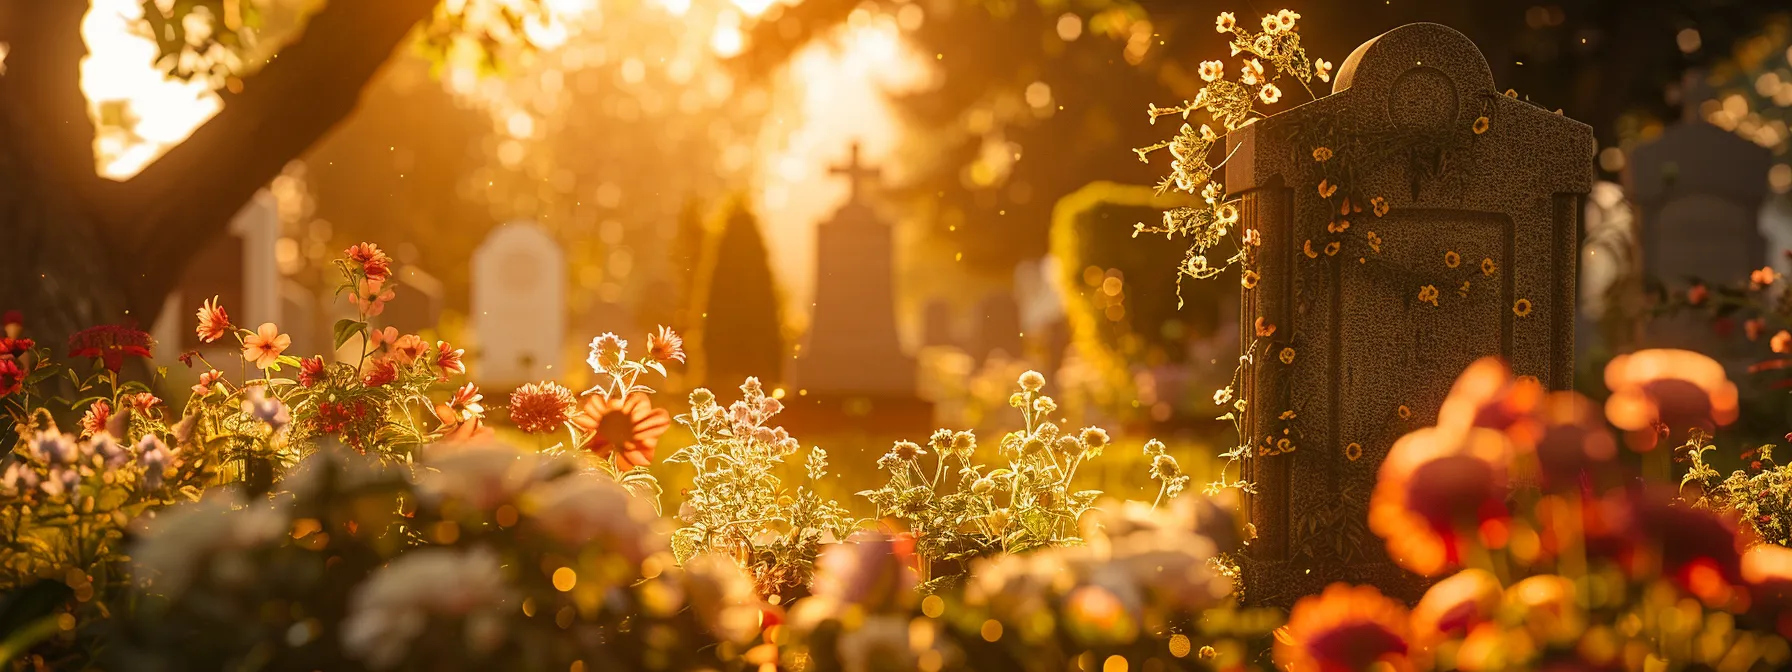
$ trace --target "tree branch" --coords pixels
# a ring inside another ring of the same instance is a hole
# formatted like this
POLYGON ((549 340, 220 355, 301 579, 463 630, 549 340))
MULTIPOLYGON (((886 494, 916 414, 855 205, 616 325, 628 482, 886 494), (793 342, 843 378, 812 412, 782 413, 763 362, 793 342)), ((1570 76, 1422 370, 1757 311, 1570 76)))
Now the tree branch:
POLYGON ((427 17, 438 0, 333 0, 309 20, 302 35, 246 80, 240 94, 226 95, 223 109, 184 141, 113 192, 115 196, 98 205, 116 240, 123 244, 124 273, 118 279, 131 287, 130 308, 153 316, 204 239, 224 233, 232 217, 252 196, 355 109, 363 89, 417 22, 427 17))

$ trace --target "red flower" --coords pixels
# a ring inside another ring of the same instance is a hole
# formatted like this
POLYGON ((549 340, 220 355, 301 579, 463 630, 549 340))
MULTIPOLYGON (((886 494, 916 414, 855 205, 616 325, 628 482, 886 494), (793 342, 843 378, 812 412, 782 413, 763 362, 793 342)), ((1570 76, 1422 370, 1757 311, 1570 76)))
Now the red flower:
POLYGON ((439 377, 445 381, 450 374, 461 375, 466 373, 466 369, 462 359, 465 350, 456 348, 444 341, 438 341, 436 345, 437 353, 436 364, 441 372, 439 377))
POLYGON ((1373 587, 1332 584, 1319 595, 1305 597, 1296 603, 1286 625, 1276 631, 1274 656, 1279 668, 1297 672, 1342 672, 1367 670, 1379 663, 1385 663, 1394 670, 1412 670, 1413 666, 1407 656, 1409 649, 1409 629, 1407 609, 1399 603, 1384 596, 1373 587))
POLYGON ((228 333, 231 326, 229 318, 225 310, 217 302, 219 297, 215 296, 201 305, 196 314, 197 320, 196 333, 201 342, 206 343, 214 342, 228 333))
POLYGON ((1697 284, 1687 290, 1686 297, 1689 305, 1696 306, 1702 305, 1708 296, 1709 292, 1708 288, 1702 284, 1697 284))
POLYGON ((13 358, 0 358, 0 398, 10 395, 21 389, 25 373, 13 358))
POLYGON ((27 353, 36 345, 32 339, 22 338, 0 337, 0 357, 10 356, 13 357, 20 357, 27 353))
POLYGON ((1738 392, 1719 363, 1707 356, 1691 351, 1653 348, 1615 357, 1605 368, 1605 382, 1611 393, 1605 407, 1607 419, 1615 426, 1628 432, 1628 445, 1639 451, 1650 451, 1662 437, 1664 428, 1669 435, 1696 427, 1708 431, 1735 421, 1738 415, 1738 392))
POLYGON ((1544 395, 1544 387, 1533 377, 1514 378, 1511 371, 1503 361, 1496 357, 1486 357, 1475 362, 1459 376, 1439 411, 1437 426, 1441 429, 1487 428, 1504 432, 1516 443, 1522 446, 1534 442, 1537 429, 1534 414, 1544 395))
POLYGON ((1600 414, 1598 405, 1576 392, 1553 392, 1546 398, 1540 410, 1541 430, 1533 450, 1538 463, 1540 485, 1546 490, 1559 492, 1579 487, 1583 474, 1593 473, 1596 468, 1609 465, 1618 453, 1617 443, 1600 414))
POLYGON ((361 267, 362 272, 368 279, 377 281, 386 279, 390 274, 391 266, 391 259, 373 243, 363 242, 352 246, 345 251, 346 257, 361 267))
POLYGON ((661 324, 656 333, 649 334, 648 341, 649 354, 657 361, 663 363, 674 361, 682 363, 685 361, 682 338, 669 328, 661 324))
POLYGON ((1474 536, 1486 521, 1509 517, 1505 504, 1508 482, 1505 468, 1511 447, 1500 433, 1484 428, 1461 430, 1426 428, 1408 434, 1396 442, 1383 462, 1370 501, 1369 521, 1371 530, 1386 540, 1389 555, 1399 566, 1422 575, 1433 576, 1460 562, 1466 544, 1475 543, 1474 536))
POLYGON ((298 381, 303 387, 312 387, 327 379, 326 365, 321 356, 315 356, 301 360, 298 381))
POLYGON ((396 362, 388 358, 373 360, 367 373, 362 377, 362 382, 365 387, 379 387, 395 381, 397 377, 397 369, 396 362))
POLYGON ((650 465, 659 438, 670 427, 670 414, 664 409, 652 408, 645 394, 634 393, 621 400, 613 400, 602 395, 592 395, 587 397, 580 414, 571 421, 586 434, 583 448, 607 459, 613 456, 620 468, 650 465))
POLYGON ((1429 646, 1448 638, 1465 634, 1479 624, 1491 620, 1496 614, 1504 597, 1500 580, 1488 571, 1470 568, 1462 571, 1433 585, 1413 610, 1411 619, 1417 640, 1429 646))
POLYGON ((125 325, 100 325, 77 332, 67 341, 71 357, 88 357, 102 360, 107 369, 115 373, 121 370, 124 356, 150 357, 153 340, 147 333, 125 325))
POLYGON ((89 436, 106 431, 107 424, 112 415, 112 409, 110 403, 102 399, 93 402, 81 418, 82 436, 89 436))
POLYGON ((509 415, 512 423, 525 432, 533 434, 543 434, 559 430, 567 420, 576 403, 574 396, 570 390, 551 381, 522 385, 509 396, 509 415))

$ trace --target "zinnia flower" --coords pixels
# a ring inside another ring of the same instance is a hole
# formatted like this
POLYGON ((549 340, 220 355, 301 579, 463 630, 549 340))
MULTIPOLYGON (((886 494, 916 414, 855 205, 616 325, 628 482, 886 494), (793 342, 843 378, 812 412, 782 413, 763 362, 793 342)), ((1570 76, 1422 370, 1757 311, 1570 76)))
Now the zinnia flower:
POLYGON ((1411 620, 1416 641, 1428 646, 1450 637, 1463 635, 1476 626, 1493 618, 1503 600, 1503 590, 1499 579, 1486 570, 1470 568, 1461 571, 1433 585, 1413 610, 1411 620))
POLYGON ((326 364, 321 356, 314 356, 301 361, 298 382, 305 387, 312 387, 327 379, 326 364))
POLYGON ((648 350, 654 360, 663 363, 674 361, 682 363, 685 361, 682 338, 669 328, 663 325, 658 327, 658 331, 649 335, 648 340, 648 350))
POLYGON ((360 267, 363 273, 369 280, 381 281, 389 277, 391 266, 391 259, 377 245, 367 242, 363 242, 352 246, 345 251, 345 256, 360 267))
POLYGON ((109 421, 112 415, 112 407, 108 401, 101 399, 93 402, 86 411, 81 419, 82 437, 86 437, 105 432, 109 421))
POLYGON ((509 413, 512 423, 526 433, 541 434, 558 431, 568 419, 576 401, 570 390, 551 381, 523 385, 511 394, 509 402, 509 413))
POLYGON ((1607 419, 1615 426, 1628 432, 1627 442, 1634 450, 1650 451, 1663 438, 1694 428, 1710 431, 1735 421, 1738 415, 1738 391, 1718 362, 1702 354, 1685 350, 1651 349, 1617 356, 1605 368, 1605 382, 1611 393, 1605 407, 1607 419))
POLYGON ((280 334, 276 325, 270 322, 261 324, 255 333, 245 337, 242 351, 244 359, 258 368, 265 370, 276 364, 280 355, 290 346, 291 340, 289 335, 280 334))
POLYGON ((101 325, 77 332, 71 336, 68 343, 71 357, 84 357, 101 359, 107 369, 115 373, 120 371, 124 356, 150 357, 154 340, 146 333, 125 325, 101 325))
POLYGON ((585 433, 584 448, 604 458, 614 458, 619 468, 650 465, 659 438, 670 427, 670 414, 664 409, 654 409, 645 394, 633 393, 620 400, 614 400, 603 395, 591 395, 587 397, 580 414, 571 421, 585 433))
POLYGON ((11 337, 0 337, 0 358, 15 358, 22 357, 35 347, 35 343, 32 339, 11 337))
POLYGON ((1307 596, 1296 603, 1285 626, 1277 631, 1274 658, 1278 666, 1291 672, 1338 672, 1367 670, 1378 663, 1384 663, 1396 670, 1409 670, 1413 667, 1408 658, 1410 643, 1407 609, 1398 602, 1384 596, 1372 586, 1355 586, 1335 582, 1317 596, 1307 596))
POLYGON ((201 373, 197 383, 191 388, 194 395, 203 395, 209 393, 214 385, 223 379, 223 373, 215 369, 212 369, 205 372, 201 373))
POLYGON ((397 363, 390 359, 377 359, 372 362, 367 372, 363 375, 362 382, 365 387, 380 387, 395 381, 397 377, 397 363))
POLYGON ((450 374, 458 375, 467 373, 462 359, 464 354, 464 349, 458 349, 444 341, 437 341, 436 346, 437 352, 436 365, 440 371, 440 378, 445 381, 450 374))
POLYGON ((218 303, 218 299, 216 295, 203 303, 196 313, 197 320, 196 333, 201 342, 206 343, 214 342, 228 333, 231 327, 230 321, 226 312, 218 303))
POLYGON ((1434 576, 1460 561, 1465 545, 1474 542, 1469 535, 1479 531, 1482 522, 1510 517, 1505 505, 1508 483, 1505 467, 1510 449, 1503 435, 1493 430, 1477 428, 1458 430, 1430 427, 1407 434, 1395 443, 1382 464, 1370 501, 1369 523, 1372 531, 1386 540, 1389 556, 1401 567, 1422 575, 1434 576))

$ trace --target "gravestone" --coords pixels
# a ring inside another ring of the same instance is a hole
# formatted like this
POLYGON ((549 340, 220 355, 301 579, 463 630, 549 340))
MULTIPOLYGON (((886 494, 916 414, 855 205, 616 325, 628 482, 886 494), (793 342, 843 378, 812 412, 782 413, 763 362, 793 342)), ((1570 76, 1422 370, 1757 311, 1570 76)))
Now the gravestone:
POLYGON ((793 404, 789 424, 824 429, 839 423, 870 430, 926 431, 932 415, 931 406, 917 396, 917 361, 901 347, 895 322, 894 251, 892 228, 865 200, 861 182, 878 174, 860 163, 858 144, 853 144, 848 164, 831 170, 850 179, 849 201, 817 230, 815 304, 808 337, 792 365, 792 382, 802 393, 804 403, 793 404))
POLYGON ((564 256, 559 245, 543 228, 531 222, 513 222, 493 230, 475 251, 472 259, 471 320, 475 338, 473 375, 485 386, 501 388, 560 376, 558 365, 565 333, 566 275, 564 256))
MULTIPOLYGON (((1746 282, 1750 272, 1766 264, 1766 241, 1759 231, 1759 212, 1768 192, 1767 176, 1773 158, 1767 149, 1702 120, 1697 107, 1710 96, 1700 74, 1689 72, 1683 95, 1683 120, 1633 151, 1626 176, 1630 198, 1638 207, 1644 277, 1683 297, 1692 277, 1713 285, 1733 285, 1746 282)), ((1727 338, 1719 338, 1707 316, 1685 315, 1652 320, 1643 341, 1648 346, 1696 349, 1724 360, 1732 377, 1741 377, 1757 354, 1738 329, 1727 338)))
POLYGON ((275 251, 281 233, 277 202, 268 190, 262 189, 232 218, 227 235, 210 238, 183 271, 157 319, 151 335, 161 344, 156 353, 162 361, 172 361, 174 355, 202 347, 193 328, 194 314, 202 302, 216 296, 236 325, 252 329, 265 322, 281 323, 279 286, 282 280, 275 251))
POLYGON ((1552 389, 1566 389, 1572 380, 1577 229, 1582 199, 1592 184, 1593 139, 1590 127, 1497 92, 1486 59, 1467 37, 1443 25, 1420 23, 1396 28, 1358 47, 1341 66, 1329 96, 1231 132, 1223 184, 1241 200, 1242 223, 1259 237, 1241 294, 1241 340, 1258 343, 1243 381, 1245 439, 1253 449, 1244 474, 1257 488, 1244 504, 1258 535, 1242 564, 1249 602, 1286 605, 1335 581, 1374 585, 1390 595, 1416 600, 1425 582, 1395 566, 1367 525, 1367 502, 1381 461, 1397 438, 1432 423, 1455 378, 1478 357, 1499 355, 1552 389), (1345 196, 1364 210, 1346 216, 1354 225, 1340 232, 1331 229, 1345 196), (1269 337, 1257 337, 1258 317, 1277 328, 1269 337), (1336 152, 1327 162, 1314 157, 1319 145, 1336 152), (1322 196, 1322 179, 1339 190, 1322 196), (1373 198, 1388 208, 1376 217, 1373 198))
POLYGON ((1634 318, 1641 303, 1641 267, 1633 205, 1625 198, 1621 185, 1602 180, 1594 185, 1584 208, 1584 231, 1578 270, 1579 298, 1576 335, 1577 357, 1586 355, 1590 349, 1598 348, 1609 354, 1623 351, 1635 343, 1634 318))
POLYGON ((1780 274, 1792 277, 1792 249, 1792 197, 1781 194, 1770 198, 1764 203, 1760 217, 1760 233, 1768 243, 1767 256, 1767 263, 1773 266, 1780 274))
POLYGON ((986 296, 978 303, 974 315, 977 327, 975 345, 971 353, 980 365, 998 352, 1010 359, 1019 359, 1025 354, 1022 334, 1021 309, 1013 295, 1008 293, 997 293, 986 296))
POLYGON ((445 290, 442 282, 415 264, 405 264, 392 273, 396 298, 387 304, 382 314, 374 319, 375 326, 383 327, 392 326, 402 333, 418 333, 428 330, 433 331, 438 327, 443 306, 445 290))

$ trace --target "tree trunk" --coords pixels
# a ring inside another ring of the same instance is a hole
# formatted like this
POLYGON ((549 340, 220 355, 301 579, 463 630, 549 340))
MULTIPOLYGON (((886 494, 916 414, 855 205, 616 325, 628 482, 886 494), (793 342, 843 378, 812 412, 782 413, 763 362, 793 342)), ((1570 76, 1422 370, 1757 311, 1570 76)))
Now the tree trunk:
POLYGON ((303 34, 257 72, 245 78, 242 93, 226 96, 222 111, 128 182, 118 183, 97 177, 92 152, 93 128, 79 84, 79 62, 87 53, 79 28, 89 3, 70 0, 0 0, 0 16, 33 30, 7 32, 12 44, 0 83, 0 310, 22 310, 31 336, 58 349, 72 332, 98 324, 134 321, 147 330, 188 263, 207 239, 224 234, 232 217, 253 194, 355 109, 362 89, 418 21, 427 17, 437 0, 332 1, 309 19, 303 34))

